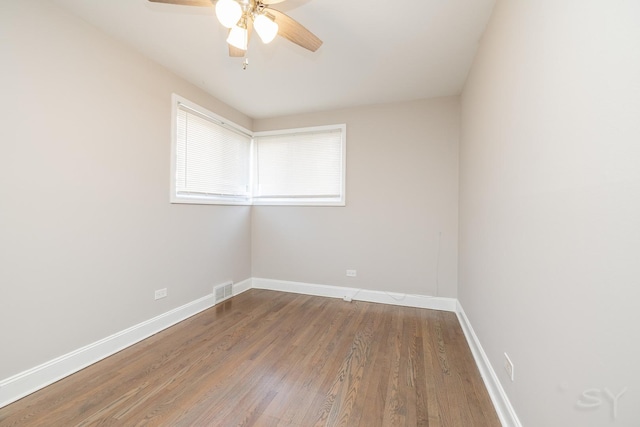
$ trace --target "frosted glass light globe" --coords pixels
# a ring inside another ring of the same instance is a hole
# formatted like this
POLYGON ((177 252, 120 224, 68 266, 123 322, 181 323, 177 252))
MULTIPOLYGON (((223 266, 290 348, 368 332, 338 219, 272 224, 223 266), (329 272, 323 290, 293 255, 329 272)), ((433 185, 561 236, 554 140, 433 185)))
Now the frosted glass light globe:
POLYGON ((242 9, 239 3, 233 0, 218 0, 215 9, 217 18, 222 25, 227 28, 232 28, 239 20, 242 15, 242 9))

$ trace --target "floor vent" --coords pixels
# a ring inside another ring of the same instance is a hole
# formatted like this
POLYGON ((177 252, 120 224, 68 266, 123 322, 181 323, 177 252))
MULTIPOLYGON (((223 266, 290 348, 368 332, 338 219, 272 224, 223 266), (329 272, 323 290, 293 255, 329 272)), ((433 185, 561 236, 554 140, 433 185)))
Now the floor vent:
POLYGON ((214 287, 214 295, 216 304, 229 298, 233 295, 233 282, 227 282, 227 283, 214 287))

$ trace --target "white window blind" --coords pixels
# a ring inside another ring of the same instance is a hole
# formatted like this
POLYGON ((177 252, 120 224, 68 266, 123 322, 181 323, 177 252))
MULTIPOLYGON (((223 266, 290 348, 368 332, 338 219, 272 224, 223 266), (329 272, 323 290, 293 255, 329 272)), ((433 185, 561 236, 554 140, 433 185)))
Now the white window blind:
POLYGON ((312 201, 323 201, 344 202, 344 137, 345 125, 277 132, 256 133, 256 187, 254 191, 254 200, 268 202, 268 199, 306 199, 312 201))
POLYGON ((251 136, 240 131, 179 102, 176 110, 175 185, 176 196, 191 197, 243 199, 248 200, 250 196, 250 162, 251 136))

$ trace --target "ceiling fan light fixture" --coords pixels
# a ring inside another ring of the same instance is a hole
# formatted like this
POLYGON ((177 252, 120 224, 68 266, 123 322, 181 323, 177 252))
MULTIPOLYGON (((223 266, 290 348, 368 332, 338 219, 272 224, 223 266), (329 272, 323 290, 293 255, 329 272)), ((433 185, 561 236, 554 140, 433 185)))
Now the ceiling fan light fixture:
POLYGON ((247 29, 241 26, 235 25, 230 31, 226 41, 231 45, 239 49, 246 51, 248 46, 248 34, 247 29))
POLYGON ((233 28, 237 23, 240 19, 242 15, 242 9, 239 3, 233 0, 218 0, 215 9, 217 18, 222 25, 227 28, 233 28))
MULTIPOLYGON (((230 57, 242 57, 246 55, 249 39, 254 27, 259 36, 265 44, 271 42, 277 34, 308 51, 315 52, 324 43, 320 39, 301 24, 281 11, 271 7, 285 0, 146 0, 153 3, 162 3, 187 6, 201 6, 214 7, 217 18, 223 26, 227 28, 228 32, 226 40, 228 44, 228 53, 230 57)), ((295 0, 299 2, 308 0, 295 0)))
POLYGON ((277 23, 271 18, 264 14, 258 14, 254 20, 254 27, 259 36, 263 42, 263 43, 268 44, 274 39, 278 32, 279 27, 277 23))

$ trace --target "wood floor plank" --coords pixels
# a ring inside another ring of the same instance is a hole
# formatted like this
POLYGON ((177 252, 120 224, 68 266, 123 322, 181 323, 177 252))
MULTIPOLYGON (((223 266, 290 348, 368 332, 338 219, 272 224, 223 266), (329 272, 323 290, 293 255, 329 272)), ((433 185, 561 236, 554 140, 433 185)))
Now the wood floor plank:
POLYGON ((492 427, 500 425, 457 319, 453 313, 360 302, 347 303, 342 300, 253 289, 203 312, 0 410, 0 427, 19 426, 281 426, 299 427, 320 426, 372 427, 405 426, 450 427, 492 427))
POLYGON ((425 369, 425 374, 426 402, 427 408, 426 408, 428 420, 427 425, 430 427, 441 427, 442 425, 438 399, 438 390, 436 384, 436 377, 442 373, 437 369, 435 369, 435 355, 430 340, 430 331, 431 325, 435 318, 437 312, 426 310, 420 311, 421 319, 421 323, 423 327, 422 338, 422 353, 425 369))
POLYGON ((377 334, 373 350, 373 363, 367 373, 368 381, 366 388, 366 394, 363 395, 362 404, 361 416, 358 424, 354 418, 353 426, 359 425, 361 427, 378 426, 382 425, 384 413, 382 410, 372 411, 370 407, 381 408, 385 408, 387 385, 389 380, 391 364, 390 363, 390 350, 395 335, 390 327, 395 310, 392 306, 389 310, 381 311, 378 315, 380 318, 380 324, 388 327, 381 327, 377 334))
POLYGON ((319 421, 316 425, 326 425, 347 426, 359 391, 362 385, 365 367, 369 362, 371 351, 372 340, 374 335, 374 321, 371 317, 364 322, 364 328, 356 333, 350 350, 339 369, 334 383, 328 394, 330 396, 325 404, 325 408, 331 402, 326 418, 321 417, 319 421))

